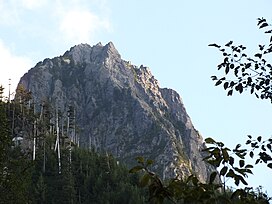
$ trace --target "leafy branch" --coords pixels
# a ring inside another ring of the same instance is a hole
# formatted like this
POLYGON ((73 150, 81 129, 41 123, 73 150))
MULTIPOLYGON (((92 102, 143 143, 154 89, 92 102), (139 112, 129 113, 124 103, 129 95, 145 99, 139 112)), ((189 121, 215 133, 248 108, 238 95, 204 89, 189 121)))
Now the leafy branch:
POLYGON ((217 173, 213 172, 210 176, 209 183, 204 183, 200 182, 198 178, 194 175, 189 176, 187 179, 183 180, 178 177, 178 175, 174 178, 170 179, 166 182, 162 181, 157 174, 149 170, 149 167, 153 164, 153 160, 146 160, 142 157, 136 157, 138 164, 129 171, 131 173, 142 172, 142 175, 139 181, 139 185, 142 187, 148 187, 149 193, 149 202, 154 203, 162 203, 166 200, 168 200, 172 203, 189 203, 202 202, 213 203, 216 197, 221 186, 216 180, 217 173))
POLYGON ((251 149, 249 152, 249 156, 253 159, 256 151, 257 151, 257 155, 258 157, 255 162, 255 165, 261 163, 265 163, 267 166, 268 167, 272 169, 272 157, 268 154, 272 154, 272 137, 266 140, 263 140, 262 136, 259 136, 255 139, 253 139, 251 135, 248 135, 248 139, 249 138, 246 142, 246 145, 250 145, 251 149))
MULTIPOLYGON (((202 183, 194 174, 183 180, 178 175, 174 178, 164 181, 160 179, 158 175, 149 169, 154 162, 151 160, 146 160, 142 157, 136 157, 138 164, 129 171, 131 173, 141 173, 141 176, 139 180, 139 185, 143 188, 148 188, 149 196, 148 202, 151 203, 161 204, 165 201, 169 201, 172 203, 192 204, 199 203, 233 203, 246 204, 250 203, 255 204, 261 203, 268 204, 270 199, 265 192, 264 194, 261 188, 255 189, 247 187, 243 189, 238 189, 234 191, 224 188, 223 194, 221 190, 223 186, 216 179, 218 172, 212 172, 207 183, 202 183)), ((251 173, 252 166, 244 164, 243 159, 238 160, 240 167, 236 167, 232 164, 230 164, 230 168, 226 170, 227 163, 232 163, 232 156, 228 156, 230 150, 224 146, 222 142, 215 142, 213 139, 209 138, 205 140, 210 144, 216 146, 207 148, 205 151, 210 152, 213 156, 205 160, 218 167, 221 162, 225 162, 225 166, 220 171, 221 176, 225 175, 242 182, 243 183, 247 174, 251 173)), ((243 149, 236 147, 233 151, 236 156, 244 158, 245 154, 243 149)))
POLYGON ((229 41, 228 43, 223 46, 218 45, 214 43, 209 45, 209 46, 217 48, 221 52, 223 56, 223 62, 217 65, 218 70, 224 69, 224 77, 211 76, 212 80, 216 81, 215 86, 223 85, 223 88, 227 91, 227 95, 231 96, 235 90, 241 94, 245 90, 250 89, 250 93, 253 94, 254 93, 257 98, 264 99, 269 99, 272 103, 272 65, 268 63, 265 57, 272 52, 272 25, 267 23, 266 19, 262 18, 258 18, 257 26, 261 29, 268 28, 265 33, 271 35, 270 39, 270 43, 268 46, 260 44, 258 47, 259 51, 255 53, 253 57, 249 57, 246 52, 246 47, 242 45, 234 45, 233 41, 229 41))
POLYGON ((245 149, 241 149, 241 145, 239 143, 232 151, 228 148, 223 145, 225 144, 221 142, 217 142, 211 138, 206 138, 208 139, 205 139, 206 144, 213 145, 203 150, 203 151, 208 153, 208 156, 205 157, 204 160, 217 168, 222 167, 219 171, 219 175, 224 178, 223 179, 224 189, 225 192, 226 182, 226 178, 230 178, 234 180, 235 184, 238 186, 241 181, 244 185, 248 185, 249 184, 245 181, 249 174, 253 174, 251 168, 252 170, 253 166, 249 164, 246 164, 245 159, 246 153, 247 155, 247 150, 245 149), (237 156, 239 160, 239 166, 236 166, 235 161, 235 157, 234 159, 233 154, 237 156))

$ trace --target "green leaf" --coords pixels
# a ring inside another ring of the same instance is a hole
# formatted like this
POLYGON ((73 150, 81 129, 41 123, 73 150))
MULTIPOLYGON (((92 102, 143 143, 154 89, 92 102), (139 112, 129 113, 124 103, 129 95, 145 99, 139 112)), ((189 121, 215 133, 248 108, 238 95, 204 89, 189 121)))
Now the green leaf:
POLYGON ((223 157, 226 162, 229 161, 229 155, 227 149, 228 148, 226 148, 222 149, 222 151, 223 157))
POLYGON ((192 181, 194 185, 194 186, 198 186, 198 182, 199 182, 198 178, 195 176, 192 177, 192 181))
POLYGON ((246 142, 246 146, 247 145, 251 143, 251 140, 247 140, 246 142))
POLYGON ((259 141, 257 142, 261 142, 262 138, 262 136, 258 136, 257 140, 259 141))
POLYGON ((239 93, 241 94, 243 92, 243 88, 242 84, 239 84, 239 93))
POLYGON ((249 165, 249 164, 244 167, 246 168, 253 168, 253 165, 249 165))
POLYGON ((253 176, 253 171, 252 173, 251 169, 245 169, 245 172, 249 174, 252 174, 253 176))
POLYGON ((245 181, 244 177, 240 176, 238 176, 239 180, 245 185, 247 185, 249 184, 245 181))
POLYGON ((212 81, 213 80, 217 80, 217 77, 215 76, 211 76, 212 81))
POLYGON ((224 143, 220 142, 215 143, 220 147, 223 147, 224 145, 224 143))
POLYGON ((207 45, 209 46, 218 48, 222 47, 214 43, 212 44, 207 45))
POLYGON ((268 26, 269 25, 265 22, 262 24, 261 24, 259 28, 260 28, 260 29, 268 26))
POLYGON ((226 172, 227 172, 228 168, 229 167, 225 166, 220 170, 220 175, 223 176, 225 176, 226 172))
POLYGON ((268 163, 270 164, 267 164, 267 168, 268 167, 272 169, 272 163, 268 163))
POLYGON ((146 187, 148 184, 150 180, 150 176, 147 172, 146 174, 144 174, 141 178, 139 182, 139 185, 142 187, 146 187))
POLYGON ((143 166, 137 166, 133 167, 133 168, 129 170, 129 173, 135 173, 143 169, 143 166))
POLYGON ((235 174, 233 170, 231 168, 228 173, 227 172, 226 177, 229 177, 234 178, 235 174))
POLYGON ((267 148, 271 151, 272 149, 271 148, 271 144, 267 144, 267 148))
POLYGON ((229 41, 231 42, 228 42, 225 46, 229 47, 233 42, 234 41, 229 41))
POLYGON ((263 17, 261 18, 256 19, 258 20, 257 26, 258 25, 259 27, 260 24, 266 22, 266 18, 265 20, 263 17))
POLYGON ((210 138, 206 138, 205 141, 207 144, 212 144, 216 143, 214 139, 213 141, 213 139, 209 137, 210 138))
POLYGON ((223 84, 225 91, 228 87, 229 83, 227 82, 225 82, 224 85, 223 84))
POLYGON ((249 155, 250 155, 251 158, 255 157, 254 156, 254 154, 252 150, 249 155))
POLYGON ((265 33, 272 33, 272 30, 267 30, 269 31, 265 31, 265 33))
POLYGON ((241 146, 241 144, 237 144, 235 148, 235 150, 238 150, 241 146))
POLYGON ((233 92, 233 90, 229 90, 227 94, 227 96, 232 96, 233 92))
POLYGON ((152 160, 148 159, 146 162, 147 165, 151 165, 155 162, 152 160))
POLYGON ((262 54, 258 53, 253 56, 260 58, 261 59, 262 58, 262 54))
POLYGON ((249 84, 253 83, 252 82, 252 78, 250 77, 248 77, 247 82, 249 84))
POLYGON ((245 163, 245 161, 244 160, 240 160, 239 163, 240 168, 244 167, 245 163))
POLYGON ((228 65, 227 67, 226 65, 225 74, 228 74, 230 69, 228 65))
POLYGON ((234 88, 238 91, 239 91, 240 95, 243 91, 243 87, 241 83, 240 83, 234 88))
POLYGON ((239 71, 236 67, 234 73, 237 78, 238 76, 238 71, 239 71))
POLYGON ((270 83, 270 79, 266 79, 265 81, 265 85, 267 85, 267 87, 270 83))
POLYGON ((136 157, 137 162, 141 164, 144 164, 144 157, 138 156, 140 157, 136 157))
POLYGON ((213 172, 210 176, 209 184, 212 184, 214 181, 216 177, 217 173, 218 172, 213 172))
POLYGON ((216 147, 215 149, 214 147, 214 150, 210 152, 213 154, 213 157, 214 155, 217 159, 220 155, 220 149, 216 147))
POLYGON ((234 163, 234 158, 232 157, 230 157, 229 162, 229 163, 232 167, 234 163))
POLYGON ((216 86, 220 85, 222 82, 221 80, 218 80, 215 85, 216 86))
POLYGON ((235 186, 236 184, 238 186, 240 181, 238 177, 234 177, 235 182, 235 186))

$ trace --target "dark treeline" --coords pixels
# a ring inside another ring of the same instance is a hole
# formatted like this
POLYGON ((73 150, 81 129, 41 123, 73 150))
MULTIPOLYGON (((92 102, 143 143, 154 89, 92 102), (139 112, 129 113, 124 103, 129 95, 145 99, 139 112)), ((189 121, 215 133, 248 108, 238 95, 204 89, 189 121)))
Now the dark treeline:
POLYGON ((212 145, 205 151, 209 155, 205 160, 215 167, 219 167, 221 163, 225 164, 220 171, 211 173, 208 183, 201 183, 196 176, 192 175, 184 180, 177 177, 164 181, 155 173, 149 170, 154 161, 146 160, 142 157, 137 158, 138 164, 129 171, 124 164, 120 163, 106 151, 96 152, 94 148, 86 149, 80 148, 78 130, 76 124, 76 115, 73 105, 62 111, 57 107, 53 107, 53 101, 47 100, 39 102, 33 101, 31 94, 19 85, 14 100, 2 98, 3 89, 0 85, 0 204, 51 203, 99 203, 103 204, 156 203, 180 203, 185 204, 220 203, 247 203, 258 204, 263 203, 268 204, 271 199, 260 189, 254 190, 248 187, 234 190, 226 188, 225 183, 226 178, 234 179, 238 187, 239 182, 245 183, 246 173, 251 173, 252 165, 245 165, 245 161, 241 161, 241 155, 245 151, 238 146, 232 151, 240 157, 239 162, 240 167, 233 166, 235 158, 230 159, 232 155, 230 149, 226 148, 222 142, 217 142, 210 138, 205 139, 206 143, 212 145), (217 176, 224 179, 220 182, 215 181, 217 176))
POLYGON ((69 107, 66 114, 57 111, 47 103, 35 104, 31 98, 31 94, 20 87, 17 91, 16 99, 12 101, 8 99, 4 100, 2 96, 3 92, 3 88, 1 87, 0 94, 1 98, 0 103, 0 203, 104 203, 143 203, 146 201, 145 192, 138 187, 138 176, 129 174, 127 169, 124 165, 119 163, 113 156, 107 153, 98 153, 93 150, 82 149, 78 147, 76 133, 76 126, 72 123, 75 119, 72 113, 72 107, 69 107))
POLYGON ((63 150, 63 158, 68 158, 62 160, 62 172, 58 173, 57 157, 55 152, 51 150, 47 152, 46 161, 47 167, 45 172, 43 172, 43 157, 40 151, 38 154, 37 160, 33 161, 23 157, 21 150, 18 148, 11 151, 12 155, 9 156, 10 163, 8 166, 9 174, 7 179, 1 174, 1 203, 144 203, 145 198, 142 190, 137 187, 138 178, 134 175, 129 175, 127 169, 123 166, 118 164, 116 160, 112 156, 104 155, 103 156, 91 151, 84 150, 79 148, 73 150, 72 155, 72 162, 70 166, 68 160, 69 152, 63 150))

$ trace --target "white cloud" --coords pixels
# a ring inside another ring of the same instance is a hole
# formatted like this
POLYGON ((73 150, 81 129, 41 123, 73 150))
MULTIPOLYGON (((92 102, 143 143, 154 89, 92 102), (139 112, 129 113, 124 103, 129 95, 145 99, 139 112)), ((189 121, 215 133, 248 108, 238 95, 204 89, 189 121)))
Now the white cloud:
POLYGON ((18 83, 20 79, 23 75, 25 73, 31 68, 32 63, 30 59, 26 57, 18 56, 14 55, 10 49, 4 45, 2 41, 0 39, 0 54, 1 58, 0 63, 1 70, 0 81, 0 85, 3 85, 5 89, 5 96, 9 95, 8 94, 8 89, 9 79, 11 79, 11 92, 14 92, 18 83))
POLYGON ((23 56, 30 53, 39 53, 39 56, 46 57, 52 57, 52 53, 58 53, 59 50, 68 49, 72 45, 80 43, 93 43, 98 33, 110 31, 111 27, 109 19, 109 11, 107 0, 19 0, 0 0, 0 28, 3 32, 0 33, 0 54, 1 58, 0 63, 1 70, 0 75, 0 84, 4 85, 6 94, 8 91, 8 79, 11 78, 12 82, 12 91, 14 91, 21 76, 30 68, 33 63, 28 57, 23 56), (15 54, 14 49, 18 54, 15 54))
POLYGON ((21 2, 24 8, 32 10, 33 9, 41 8, 44 4, 45 6, 46 0, 21 0, 21 2))
POLYGON ((47 0, 0 0, 0 24, 4 25, 13 26, 22 23, 21 18, 25 16, 25 15, 29 15, 29 13, 25 13, 25 11, 29 12, 29 10, 34 10, 40 8, 46 4, 47 2, 47 0))
POLYGON ((106 0, 28 0, 0 0, 0 26, 5 25, 7 29, 11 29, 27 40, 29 33, 32 37, 31 41, 33 40, 33 36, 45 39, 43 41, 55 43, 58 42, 61 44, 75 44, 85 42, 92 43, 97 34, 102 31, 108 32, 111 28, 109 18, 108 18, 110 11, 106 0))
POLYGON ((18 17, 18 10, 16 8, 16 4, 12 1, 0 0, 0 24, 7 25, 13 25, 17 23, 19 18, 18 17))
POLYGON ((81 43, 90 42, 97 31, 102 30, 109 30, 110 26, 109 22, 86 10, 81 10, 77 9, 75 10, 71 10, 65 13, 62 17, 60 24, 60 30, 65 38, 71 42, 76 43, 81 43))

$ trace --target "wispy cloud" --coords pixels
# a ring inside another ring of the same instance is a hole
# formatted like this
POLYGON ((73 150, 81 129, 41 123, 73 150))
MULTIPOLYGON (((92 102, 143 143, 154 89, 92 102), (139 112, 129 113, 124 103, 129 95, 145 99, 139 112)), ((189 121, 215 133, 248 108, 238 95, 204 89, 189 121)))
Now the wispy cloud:
POLYGON ((58 21, 58 31, 63 40, 70 42, 72 44, 84 43, 88 43, 92 42, 97 32, 102 31, 106 31, 106 32, 110 31, 111 27, 108 17, 109 10, 105 1, 98 2, 93 0, 94 1, 74 0, 68 1, 58 0, 55 8, 55 12, 56 16, 59 20, 58 21))
POLYGON ((29 9, 29 10, 36 9, 40 8, 45 5, 47 1, 45 0, 21 0, 21 2, 20 2, 24 8, 29 9))
POLYGON ((31 62, 30 57, 37 60, 37 55, 40 57, 51 57, 60 51, 67 49, 75 44, 84 43, 92 44, 97 37, 98 33, 111 31, 111 24, 109 18, 109 8, 106 0, 0 0, 0 30, 3 30, 0 34, 0 54, 1 58, 0 63, 1 70, 0 79, 0 84, 7 86, 9 78, 12 78, 13 91, 20 78, 31 66, 31 62), (28 55, 29 57, 23 57, 28 55))
POLYGON ((71 44, 72 43, 89 42, 93 43, 94 36, 99 32, 106 32, 110 31, 111 26, 109 18, 110 9, 107 5, 107 0, 28 0, 0 0, 0 26, 3 25, 8 27, 14 29, 14 32, 28 32, 26 33, 20 33, 25 36, 34 35, 44 38, 48 42, 51 37, 53 42, 56 37, 60 36, 58 40, 59 42, 67 41, 71 44), (36 29, 42 27, 42 29, 36 29))
POLYGON ((31 59, 27 58, 28 57, 17 56, 12 53, 12 51, 0 40, 0 54, 1 58, 0 63, 1 70, 0 79, 0 84, 4 86, 5 88, 5 96, 7 96, 8 92, 8 87, 9 79, 11 79, 11 91, 14 92, 19 81, 21 76, 29 69, 32 63, 31 59))
POLYGON ((0 0, 0 25, 15 25, 17 22, 19 18, 18 11, 15 2, 12 1, 0 0))
POLYGON ((59 30, 66 39, 64 40, 67 40, 75 44, 77 43, 81 43, 82 42, 87 43, 93 40, 93 38, 96 32, 100 30, 108 30, 110 29, 110 25, 108 21, 104 19, 103 19, 91 12, 86 10, 74 9, 70 9, 72 10, 67 11, 61 18, 59 30))
POLYGON ((31 0, 0 0, 0 26, 4 26, 20 36, 26 41, 40 40, 40 43, 45 42, 49 44, 47 46, 55 45, 57 41, 61 45, 71 45, 83 42, 93 44, 97 34, 98 33, 111 31, 111 24, 109 17, 110 10, 107 3, 107 0, 31 0))

